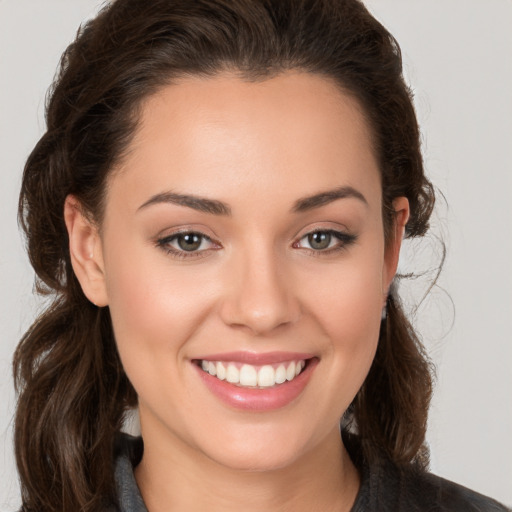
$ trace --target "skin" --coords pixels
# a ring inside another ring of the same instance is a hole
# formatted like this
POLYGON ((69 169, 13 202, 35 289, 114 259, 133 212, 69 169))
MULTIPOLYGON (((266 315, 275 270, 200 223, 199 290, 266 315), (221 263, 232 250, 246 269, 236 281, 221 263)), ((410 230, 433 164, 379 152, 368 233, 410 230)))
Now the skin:
POLYGON ((381 184, 369 128, 357 102, 325 78, 304 73, 288 72, 261 82, 248 82, 226 72, 212 78, 188 78, 160 90, 144 102, 139 127, 125 159, 110 176, 104 220, 100 231, 81 214, 77 200, 69 196, 65 209, 73 266, 87 297, 98 306, 109 306, 122 363, 138 394, 145 451, 135 476, 149 511, 190 510, 349 510, 357 493, 360 479, 339 437, 339 420, 365 379, 376 351, 382 306, 395 271, 409 207, 406 198, 395 199, 396 223, 392 240, 385 244, 381 211, 381 184), (279 350, 312 353, 319 361, 302 393, 285 407, 265 412, 242 411, 224 404, 206 388, 191 360, 204 355, 238 350, 259 353, 279 350), (231 215, 205 213, 186 206, 159 201, 140 207, 156 196, 170 191, 224 202, 231 215), (191 257, 179 258, 158 241, 178 230, 201 232, 210 237, 191 257), (305 211, 293 211, 298 199, 349 186, 363 196, 339 198, 305 211), (307 234, 321 229, 342 231, 355 238, 345 244, 335 238, 329 250, 312 249, 307 234))

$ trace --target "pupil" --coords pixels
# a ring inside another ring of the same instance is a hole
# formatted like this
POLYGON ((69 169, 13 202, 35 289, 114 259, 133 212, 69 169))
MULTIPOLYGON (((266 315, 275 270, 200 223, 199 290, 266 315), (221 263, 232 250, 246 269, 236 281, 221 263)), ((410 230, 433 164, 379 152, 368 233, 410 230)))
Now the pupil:
POLYGON ((185 251, 192 251, 196 250, 200 247, 201 243, 201 236, 194 233, 184 234, 179 236, 177 241, 180 248, 185 251))
POLYGON ((308 238, 309 243, 312 248, 320 250, 328 248, 330 244, 331 240, 331 234, 327 232, 316 232, 309 235, 308 238))

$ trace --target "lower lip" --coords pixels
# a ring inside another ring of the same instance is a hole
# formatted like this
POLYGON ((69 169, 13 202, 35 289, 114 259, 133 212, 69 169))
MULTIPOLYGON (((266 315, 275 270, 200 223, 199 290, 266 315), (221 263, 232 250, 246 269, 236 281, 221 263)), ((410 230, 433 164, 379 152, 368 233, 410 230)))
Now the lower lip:
POLYGON ((210 391, 217 397, 226 404, 237 409, 253 411, 269 411, 278 409, 287 405, 296 399, 302 392, 306 386, 319 360, 314 358, 309 360, 306 366, 300 374, 292 380, 272 387, 258 389, 241 387, 231 383, 219 379, 206 372, 193 363, 197 370, 201 379, 210 391))

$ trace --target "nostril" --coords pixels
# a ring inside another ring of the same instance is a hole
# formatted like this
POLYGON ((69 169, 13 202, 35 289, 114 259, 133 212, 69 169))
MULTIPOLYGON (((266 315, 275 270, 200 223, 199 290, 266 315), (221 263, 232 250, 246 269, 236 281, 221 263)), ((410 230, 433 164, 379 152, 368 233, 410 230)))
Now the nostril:
POLYGON ((263 306, 255 304, 254 301, 244 300, 233 301, 232 303, 225 302, 221 311, 221 316, 224 322, 231 327, 237 329, 246 330, 256 335, 262 335, 285 327, 296 323, 300 315, 300 309, 288 300, 285 299, 281 301, 267 301, 263 306))
POLYGON ((246 330, 254 335, 262 335, 296 322, 300 315, 300 309, 291 285, 283 268, 277 268, 275 253, 269 250, 264 256, 261 251, 245 251, 241 257, 232 262, 232 266, 226 286, 222 291, 222 302, 220 306, 220 313, 223 322, 233 328, 237 329, 246 330))

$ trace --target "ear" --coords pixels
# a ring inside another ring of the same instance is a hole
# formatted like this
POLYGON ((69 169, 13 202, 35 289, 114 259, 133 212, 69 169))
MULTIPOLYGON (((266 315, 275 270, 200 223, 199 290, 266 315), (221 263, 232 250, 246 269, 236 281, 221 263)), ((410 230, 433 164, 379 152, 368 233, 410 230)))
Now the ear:
POLYGON ((396 273, 399 259, 400 250, 405 231, 405 227, 409 219, 410 213, 409 203, 407 197, 398 197, 393 200, 392 206, 394 211, 394 220, 389 239, 386 243, 384 262, 382 290, 383 290, 383 299, 385 303, 392 281, 396 273))
POLYGON ((97 227, 85 214, 80 202, 70 194, 65 200, 64 211, 64 218, 68 233, 70 256, 73 269, 85 295, 91 302, 100 307, 108 305, 101 240, 97 227))

